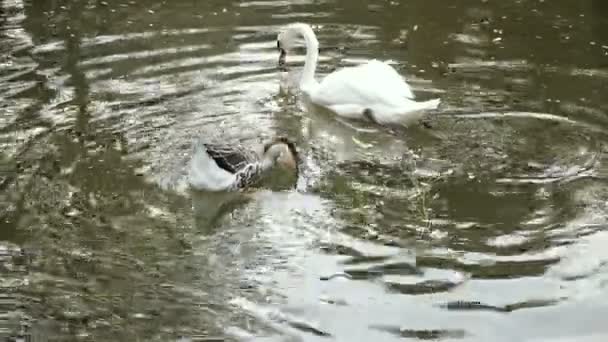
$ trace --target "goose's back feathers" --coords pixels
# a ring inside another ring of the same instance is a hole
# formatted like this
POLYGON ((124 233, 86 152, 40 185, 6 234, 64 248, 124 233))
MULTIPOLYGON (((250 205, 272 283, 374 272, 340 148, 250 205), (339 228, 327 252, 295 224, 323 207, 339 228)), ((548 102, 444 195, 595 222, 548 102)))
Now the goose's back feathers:
POLYGON ((259 161, 259 155, 258 155, 251 151, 246 149, 239 145, 226 145, 205 143, 207 144, 203 144, 207 152, 219 167, 231 173, 235 173, 244 168, 247 165, 259 161))

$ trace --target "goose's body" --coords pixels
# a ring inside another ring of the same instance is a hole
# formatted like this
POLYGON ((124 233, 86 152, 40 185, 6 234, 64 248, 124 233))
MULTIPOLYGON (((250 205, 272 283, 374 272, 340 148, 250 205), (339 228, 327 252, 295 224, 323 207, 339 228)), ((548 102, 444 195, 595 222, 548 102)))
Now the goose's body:
POLYGON ((241 146, 231 145, 207 144, 200 141, 195 143, 194 153, 190 163, 189 180, 191 187, 198 190, 214 192, 227 191, 237 191, 246 189, 257 184, 265 173, 278 163, 286 166, 297 174, 297 153, 293 144, 285 139, 280 138, 264 146, 263 151, 257 153, 252 150, 245 149, 241 146))
POLYGON ((373 60, 358 66, 343 68, 328 75, 318 83, 314 78, 318 55, 318 42, 310 25, 299 23, 289 25, 279 34, 277 46, 281 52, 280 63, 284 62, 287 50, 299 34, 304 38, 307 49, 306 60, 301 80, 299 85, 302 92, 308 95, 313 103, 322 106, 343 117, 354 119, 366 119, 382 124, 400 124, 407 125, 417 121, 429 110, 436 109, 440 103, 439 99, 417 102, 409 86, 393 67, 383 61, 373 60))

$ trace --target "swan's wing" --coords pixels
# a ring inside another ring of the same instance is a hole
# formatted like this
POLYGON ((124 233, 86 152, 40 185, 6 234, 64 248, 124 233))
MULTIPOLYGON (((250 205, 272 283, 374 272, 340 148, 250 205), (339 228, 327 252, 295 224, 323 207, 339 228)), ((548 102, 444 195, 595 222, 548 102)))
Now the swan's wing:
POLYGON ((351 104, 345 103, 347 104, 341 104, 327 105, 326 107, 332 111, 340 116, 352 119, 356 119, 361 118, 366 109, 365 105, 359 104, 351 104))
POLYGON ((387 63, 376 60, 372 60, 360 67, 365 70, 366 73, 374 75, 381 79, 383 86, 397 90, 401 94, 407 98, 414 99, 414 95, 409 85, 401 75, 391 66, 387 63))
POLYGON ((328 75, 321 82, 318 87, 312 95, 313 101, 326 106, 344 104, 359 105, 366 106, 372 104, 382 103, 396 106, 402 104, 404 99, 413 98, 413 95, 409 86, 399 74, 391 67, 385 63, 374 60, 360 66, 344 68, 328 75))

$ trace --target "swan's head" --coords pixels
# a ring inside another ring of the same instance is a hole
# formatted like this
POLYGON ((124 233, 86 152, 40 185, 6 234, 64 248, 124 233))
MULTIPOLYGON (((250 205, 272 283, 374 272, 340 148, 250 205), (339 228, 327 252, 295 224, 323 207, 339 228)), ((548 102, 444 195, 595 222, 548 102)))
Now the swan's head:
POLYGON ((279 65, 284 65, 287 53, 296 46, 304 44, 307 49, 313 49, 318 51, 318 42, 312 29, 308 24, 302 23, 292 23, 285 27, 277 36, 277 48, 280 52, 279 65))
POLYGON ((294 173, 297 179, 299 171, 299 155, 294 142, 289 139, 285 137, 278 137, 264 146, 263 153, 264 155, 268 155, 272 158, 275 158, 276 163, 281 166, 294 173))
POLYGON ((284 66, 286 57, 288 50, 292 49, 295 44, 297 37, 297 32, 289 26, 288 28, 280 32, 277 37, 277 48, 280 54, 279 59, 279 66, 284 66))
POLYGON ((282 47, 280 39, 278 39, 277 42, 277 47, 280 53, 279 60, 279 66, 284 66, 286 57, 286 50, 282 47))

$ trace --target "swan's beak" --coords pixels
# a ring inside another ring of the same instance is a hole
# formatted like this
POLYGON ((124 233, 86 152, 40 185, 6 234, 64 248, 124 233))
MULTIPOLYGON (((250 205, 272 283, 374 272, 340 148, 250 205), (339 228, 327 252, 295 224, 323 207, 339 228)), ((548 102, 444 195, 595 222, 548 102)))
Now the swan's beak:
POLYGON ((280 54, 278 63, 280 67, 283 67, 285 65, 286 53, 285 49, 280 48, 280 54))

